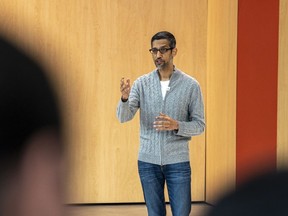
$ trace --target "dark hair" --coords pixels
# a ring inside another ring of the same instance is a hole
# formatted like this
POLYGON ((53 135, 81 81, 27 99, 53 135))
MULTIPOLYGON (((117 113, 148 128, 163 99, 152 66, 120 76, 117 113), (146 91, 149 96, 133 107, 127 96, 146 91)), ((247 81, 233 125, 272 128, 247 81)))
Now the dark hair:
POLYGON ((18 164, 23 152, 26 148, 27 140, 33 134, 42 129, 51 128, 60 134, 61 126, 60 110, 57 103, 58 99, 47 78, 45 72, 42 67, 26 54, 4 39, 0 37, 0 102, 0 164, 0 179, 3 169, 7 169, 8 164, 9 165, 13 166, 18 164))
POLYGON ((288 215, 288 184, 287 186, 288 178, 288 170, 282 170, 274 173, 268 173, 264 175, 261 175, 237 188, 236 190, 226 195, 212 208, 208 214, 208 216, 244 216, 268 216, 272 215, 277 216, 288 215))
POLYGON ((176 46, 176 40, 173 34, 169 32, 165 31, 163 31, 156 33, 151 39, 151 47, 154 40, 166 39, 170 42, 169 46, 172 48, 175 48, 176 46))

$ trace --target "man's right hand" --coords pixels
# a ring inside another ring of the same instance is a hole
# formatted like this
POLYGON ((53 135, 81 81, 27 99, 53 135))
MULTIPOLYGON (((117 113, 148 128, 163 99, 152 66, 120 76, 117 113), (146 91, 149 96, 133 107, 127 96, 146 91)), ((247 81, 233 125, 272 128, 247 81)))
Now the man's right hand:
POLYGON ((122 95, 121 97, 122 101, 127 101, 129 96, 131 87, 130 84, 130 79, 127 79, 125 83, 125 81, 124 76, 120 81, 120 90, 122 95))

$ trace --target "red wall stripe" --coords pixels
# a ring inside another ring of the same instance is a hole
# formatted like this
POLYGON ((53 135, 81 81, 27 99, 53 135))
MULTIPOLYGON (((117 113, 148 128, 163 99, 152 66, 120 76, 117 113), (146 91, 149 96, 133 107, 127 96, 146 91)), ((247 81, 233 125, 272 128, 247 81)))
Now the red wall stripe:
POLYGON ((251 177, 257 173, 261 173, 272 169, 276 170, 277 134, 277 87, 278 65, 278 39, 279 17, 279 0, 238 0, 238 9, 237 66, 237 102, 236 125, 236 184, 238 185, 251 177))

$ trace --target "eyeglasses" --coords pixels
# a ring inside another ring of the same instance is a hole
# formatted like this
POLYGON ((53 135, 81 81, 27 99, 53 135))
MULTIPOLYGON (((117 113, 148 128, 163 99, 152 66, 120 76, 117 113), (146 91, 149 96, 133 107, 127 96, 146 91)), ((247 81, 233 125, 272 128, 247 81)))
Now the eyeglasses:
POLYGON ((172 47, 168 48, 162 47, 160 49, 154 48, 149 49, 150 53, 156 55, 157 55, 158 51, 162 54, 164 54, 169 50, 175 49, 172 47))

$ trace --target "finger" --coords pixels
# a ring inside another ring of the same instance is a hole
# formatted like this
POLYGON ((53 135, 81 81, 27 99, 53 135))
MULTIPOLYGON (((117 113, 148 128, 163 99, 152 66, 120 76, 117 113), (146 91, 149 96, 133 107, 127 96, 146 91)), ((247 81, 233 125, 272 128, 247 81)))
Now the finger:
POLYGON ((163 120, 164 118, 164 116, 161 116, 161 114, 158 116, 154 118, 157 120, 163 120))
POLYGON ((164 116, 159 116, 155 118, 158 120, 165 121, 170 121, 170 117, 164 116))
POLYGON ((161 130, 162 125, 161 125, 160 121, 157 121, 153 123, 153 127, 157 130, 161 130))
POLYGON ((130 85, 126 84, 123 80, 123 82, 121 82, 120 87, 121 91, 125 89, 130 89, 130 85))
POLYGON ((157 128, 169 128, 170 127, 170 123, 166 121, 155 121, 154 123, 153 121, 153 126, 157 128))
POLYGON ((165 128, 161 125, 154 125, 153 127, 158 131, 164 130, 165 128))
POLYGON ((130 88, 130 83, 128 83, 126 82, 125 86, 129 88, 130 88))
POLYGON ((154 128, 158 131, 161 131, 170 130, 169 127, 166 127, 162 125, 163 126, 158 126, 154 128))
POLYGON ((123 87, 123 89, 125 92, 129 92, 130 88, 130 87, 126 85, 126 86, 123 87))
POLYGON ((131 79, 127 78, 126 82, 124 77, 122 77, 120 81, 120 83, 126 84, 130 84, 130 80, 131 79))
POLYGON ((124 84, 120 86, 120 90, 123 91, 128 87, 124 84))
POLYGON ((159 117, 166 120, 169 120, 171 118, 169 116, 161 112, 160 113, 159 117))
POLYGON ((165 124, 166 121, 164 120, 163 122, 163 119, 159 119, 153 122, 156 123, 154 124, 161 125, 165 124))
POLYGON ((120 86, 121 88, 124 84, 124 78, 121 78, 120 82, 120 86))

